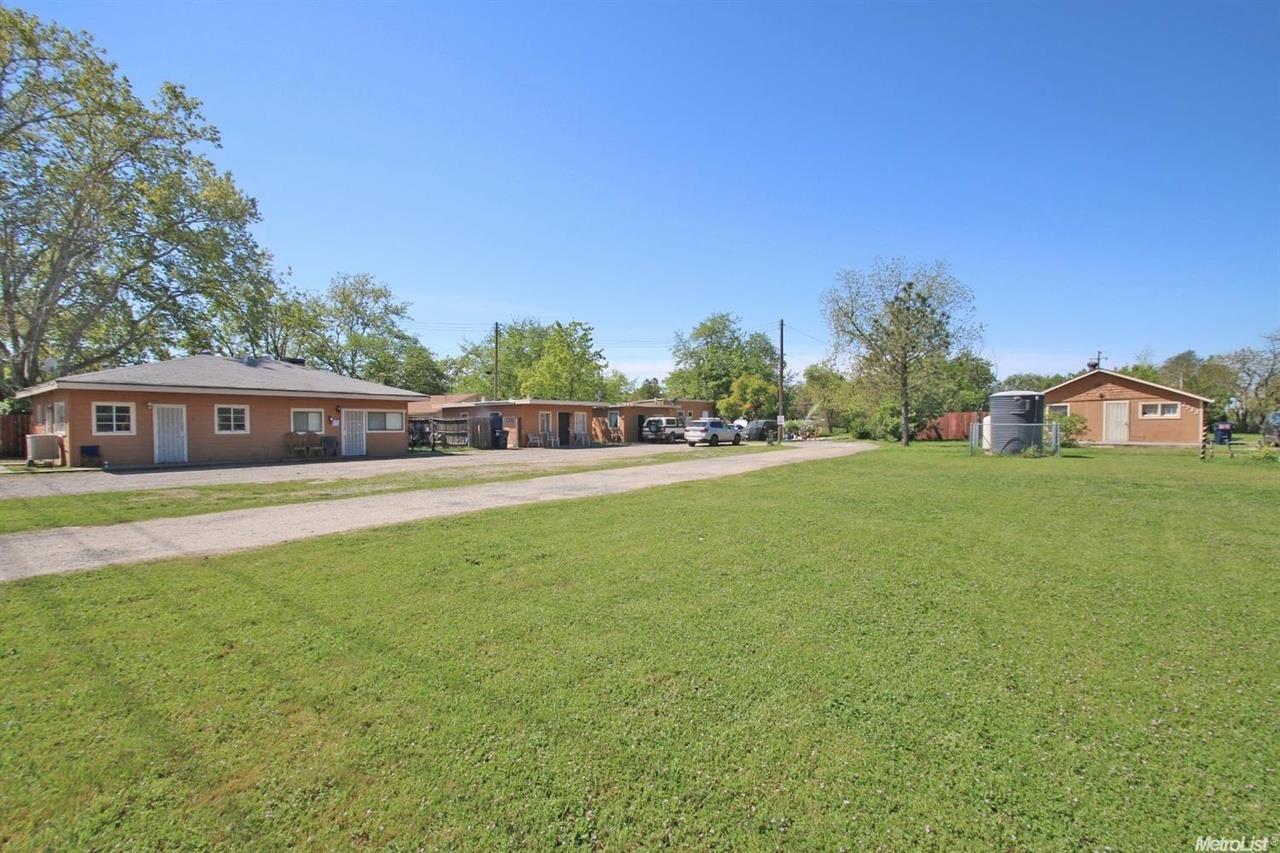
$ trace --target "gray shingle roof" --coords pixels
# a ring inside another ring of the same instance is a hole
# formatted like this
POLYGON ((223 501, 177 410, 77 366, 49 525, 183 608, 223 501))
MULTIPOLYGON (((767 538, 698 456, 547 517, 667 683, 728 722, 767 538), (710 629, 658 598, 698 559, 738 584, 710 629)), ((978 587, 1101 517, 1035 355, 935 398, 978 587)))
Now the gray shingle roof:
POLYGON ((344 376, 327 371, 268 358, 235 359, 206 354, 66 376, 19 392, 19 396, 26 396, 61 387, 106 386, 173 387, 195 392, 229 390, 309 394, 356 395, 369 397, 419 399, 425 396, 416 392, 344 376))

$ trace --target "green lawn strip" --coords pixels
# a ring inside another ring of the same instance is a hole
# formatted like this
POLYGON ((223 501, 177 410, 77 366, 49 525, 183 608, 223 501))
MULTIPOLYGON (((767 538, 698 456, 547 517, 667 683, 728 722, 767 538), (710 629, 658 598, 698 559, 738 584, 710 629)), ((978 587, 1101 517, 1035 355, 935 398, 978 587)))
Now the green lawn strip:
POLYGON ((162 518, 188 516, 229 510, 341 499, 367 495, 453 487, 526 479, 535 477, 693 460, 707 453, 755 453, 774 449, 759 444, 742 447, 709 449, 696 453, 631 457, 564 467, 528 468, 515 465, 472 469, 446 468, 434 473, 420 471, 361 478, 211 485, 122 492, 93 493, 0 500, 0 534, 72 526, 95 526, 162 518))
POLYGON ((1191 451, 1073 450, 1061 459, 971 457, 954 445, 879 452, 604 498, 523 507, 318 539, 234 555, 39 578, 0 586, 0 844, 13 847, 234 846, 552 847, 849 848, 1169 849, 1191 846, 1198 835, 1247 836, 1273 832, 1280 743, 1275 737, 1280 654, 1280 541, 1270 509, 1280 498, 1280 469, 1220 460, 1202 465, 1191 451))

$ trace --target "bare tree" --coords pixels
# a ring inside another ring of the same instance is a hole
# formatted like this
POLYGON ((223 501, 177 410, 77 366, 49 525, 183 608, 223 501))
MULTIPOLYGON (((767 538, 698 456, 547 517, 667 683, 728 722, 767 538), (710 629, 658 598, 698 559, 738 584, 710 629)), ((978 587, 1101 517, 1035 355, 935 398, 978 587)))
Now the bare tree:
POLYGON ((901 442, 905 447, 911 440, 911 396, 931 364, 975 343, 981 332, 973 317, 972 291, 952 275, 945 261, 909 269, 905 259, 876 260, 870 271, 845 270, 838 273, 836 284, 825 296, 824 308, 837 350, 851 356, 855 372, 897 397, 901 421, 901 442))
POLYGON ((1233 391, 1239 426, 1242 431, 1251 431, 1251 427, 1261 428, 1262 418, 1272 406, 1280 406, 1280 328, 1273 332, 1263 336, 1265 344, 1260 348, 1247 347, 1217 358, 1234 372, 1235 378, 1233 391))

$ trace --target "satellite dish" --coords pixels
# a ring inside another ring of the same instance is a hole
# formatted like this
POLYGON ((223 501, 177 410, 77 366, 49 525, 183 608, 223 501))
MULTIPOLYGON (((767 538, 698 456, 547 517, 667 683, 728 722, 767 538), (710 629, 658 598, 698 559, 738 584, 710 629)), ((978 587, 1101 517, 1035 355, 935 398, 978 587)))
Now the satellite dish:
POLYGON ((59 362, 55 357, 50 357, 45 359, 42 366, 46 373, 55 373, 59 366, 59 362))

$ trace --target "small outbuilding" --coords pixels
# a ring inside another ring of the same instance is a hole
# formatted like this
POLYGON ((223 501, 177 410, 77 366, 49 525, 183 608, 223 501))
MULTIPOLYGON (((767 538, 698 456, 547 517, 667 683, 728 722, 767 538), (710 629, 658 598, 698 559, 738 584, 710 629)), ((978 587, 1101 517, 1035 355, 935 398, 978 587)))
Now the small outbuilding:
POLYGON ((1091 370, 1044 391, 1046 413, 1062 415, 1078 414, 1084 417, 1087 427, 1081 441, 1102 444, 1198 445, 1203 434, 1205 407, 1212 399, 1130 376, 1099 368, 1091 370))

